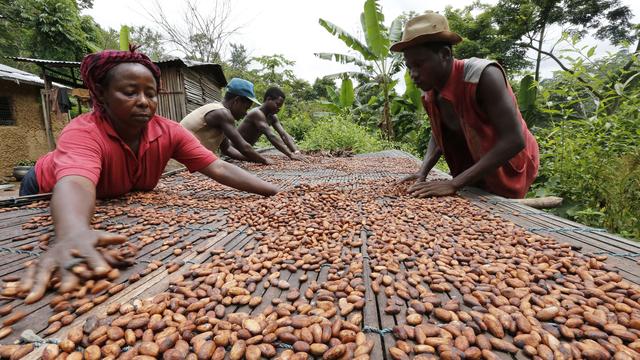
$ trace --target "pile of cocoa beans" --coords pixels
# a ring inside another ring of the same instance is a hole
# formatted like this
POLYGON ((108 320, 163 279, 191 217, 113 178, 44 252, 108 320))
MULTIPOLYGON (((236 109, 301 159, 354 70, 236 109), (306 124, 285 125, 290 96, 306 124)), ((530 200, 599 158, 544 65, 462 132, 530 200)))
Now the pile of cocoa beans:
MULTIPOLYGON (((640 359, 640 286, 626 280, 605 262, 606 256, 583 255, 564 243, 531 233, 458 197, 415 199, 405 195, 407 185, 394 185, 395 174, 415 172, 415 164, 386 162, 376 158, 322 159, 316 165, 285 160, 272 165, 274 171, 299 166, 314 170, 318 184, 298 185, 270 198, 237 194, 195 175, 183 175, 164 181, 156 192, 129 196, 125 213, 136 212, 134 204, 160 201, 169 213, 172 208, 189 207, 197 210, 170 218, 138 213, 141 235, 145 224, 177 221, 164 229, 169 238, 186 223, 213 221, 212 211, 225 210, 225 231, 242 231, 251 238, 235 251, 216 246, 201 264, 180 264, 171 274, 169 288, 157 295, 109 305, 105 313, 92 315, 84 324, 74 326, 59 344, 47 344, 42 356, 46 359, 156 359, 379 359, 489 359, 519 357, 542 359, 640 359), (372 171, 381 168, 379 179, 325 185, 321 170, 372 171), (220 200, 202 194, 222 194, 220 200), (380 325, 375 332, 367 324, 380 325)), ((0 345, 0 358, 32 351, 33 345, 0 345)), ((104 204, 115 211, 122 203, 104 204)), ((144 234, 150 241, 167 239, 144 234)))
POLYGON ((250 163, 238 163, 243 167, 253 172, 274 171, 294 171, 301 172, 305 171, 326 170, 334 170, 344 172, 350 174, 362 173, 385 172, 391 174, 395 174, 415 171, 416 164, 414 159, 407 157, 377 157, 373 158, 356 156, 352 157, 332 157, 322 156, 318 154, 304 154, 305 161, 294 161, 282 156, 265 156, 273 163, 269 165, 250 163))

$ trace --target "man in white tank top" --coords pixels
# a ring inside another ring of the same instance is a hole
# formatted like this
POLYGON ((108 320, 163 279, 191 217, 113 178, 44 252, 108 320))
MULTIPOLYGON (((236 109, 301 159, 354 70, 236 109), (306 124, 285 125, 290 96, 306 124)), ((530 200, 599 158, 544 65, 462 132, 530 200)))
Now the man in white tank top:
POLYGON ((261 104, 255 97, 252 83, 244 79, 232 78, 227 85, 225 96, 222 102, 215 102, 200 107, 189 114, 181 121, 181 125, 193 133, 203 145, 213 152, 219 155, 221 153, 237 160, 243 160, 266 164, 270 163, 268 159, 257 153, 249 143, 245 141, 236 128, 235 122, 245 116, 252 103, 261 104))

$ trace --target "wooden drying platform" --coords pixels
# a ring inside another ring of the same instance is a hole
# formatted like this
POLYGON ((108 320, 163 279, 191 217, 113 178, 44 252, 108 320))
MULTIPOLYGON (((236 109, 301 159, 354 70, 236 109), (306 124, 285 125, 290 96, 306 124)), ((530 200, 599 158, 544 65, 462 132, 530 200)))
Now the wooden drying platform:
MULTIPOLYGON (((141 197, 128 197, 103 203, 106 208, 111 204, 125 207, 126 211, 100 220, 106 229, 113 231, 139 226, 142 231, 129 237, 133 242, 147 232, 161 230, 178 240, 174 245, 163 247, 161 241, 149 243, 138 252, 135 265, 123 270, 117 282, 126 283, 129 275, 143 271, 150 262, 159 261, 163 263, 180 262, 184 264, 174 275, 186 271, 190 264, 204 263, 211 255, 207 249, 222 248, 229 253, 257 243, 254 230, 243 227, 228 229, 225 218, 227 210, 219 208, 197 208, 185 203, 157 202, 148 206, 136 201, 141 197), (152 207, 176 220, 171 222, 141 223, 136 215, 152 207), (184 250, 176 253, 176 247, 184 250)), ((480 207, 531 231, 571 244, 574 250, 595 256, 608 255, 607 263, 629 281, 640 285, 640 244, 545 213, 475 189, 465 189, 461 195, 480 207)), ((50 212, 45 199, 11 208, 0 208, 0 278, 21 277, 24 272, 24 262, 38 257, 43 252, 36 245, 33 250, 25 251, 18 248, 31 244, 37 245, 39 236, 52 232, 52 227, 45 222, 50 212), (41 218, 41 226, 34 227, 28 225, 35 219, 41 218)), ((320 166, 302 171, 289 169, 269 170, 251 169, 258 175, 277 182, 286 188, 302 183, 315 184, 334 184, 341 187, 357 188, 361 181, 402 177, 408 173, 392 173, 382 168, 371 168, 353 172, 320 166)), ((366 304, 363 310, 363 325, 376 344, 371 355, 372 359, 388 358, 387 349, 394 344, 393 336, 388 331, 380 331, 404 322, 404 311, 394 317, 384 313, 385 295, 372 293, 368 276, 372 270, 367 260, 367 231, 363 230, 359 234, 364 244, 358 249, 363 256, 366 293, 366 304)), ((89 316, 103 314, 108 304, 129 302, 136 298, 147 298, 168 289, 171 277, 165 267, 161 266, 96 307, 75 319, 73 323, 48 338, 61 340, 70 328, 83 322, 89 316)), ((14 332, 0 342, 6 344, 15 342, 24 330, 30 329, 39 335, 48 327, 47 320, 53 313, 48 304, 55 294, 49 293, 42 301, 26 306, 20 299, 0 298, 0 306, 12 304, 15 310, 26 311, 29 315, 13 326, 14 332)), ((236 201, 246 195, 234 191, 194 187, 193 177, 178 171, 164 178, 156 192, 169 191, 189 197, 210 198, 213 203, 221 198, 236 201)), ((293 274, 283 270, 280 278, 290 281, 291 288, 298 286, 303 294, 312 279, 320 283, 328 277, 327 267, 320 267, 319 271, 306 271, 310 281, 300 283, 298 279, 303 273, 302 269, 293 274)), ((264 300, 257 308, 239 307, 235 310, 258 314, 275 298, 285 294, 275 286, 265 290, 260 282, 254 294, 262 296, 264 300)), ((401 151, 387 151, 361 156, 388 159, 410 160, 418 164, 416 159, 401 151)), ((455 291, 441 295, 444 300, 461 295, 455 291)), ((513 356, 501 352, 502 358, 526 358, 520 353, 513 356)), ((443 173, 433 172, 431 176, 446 177, 443 173)), ((35 358, 40 352, 34 351, 29 357, 35 358)), ((96 217, 102 216, 99 210, 96 217)))

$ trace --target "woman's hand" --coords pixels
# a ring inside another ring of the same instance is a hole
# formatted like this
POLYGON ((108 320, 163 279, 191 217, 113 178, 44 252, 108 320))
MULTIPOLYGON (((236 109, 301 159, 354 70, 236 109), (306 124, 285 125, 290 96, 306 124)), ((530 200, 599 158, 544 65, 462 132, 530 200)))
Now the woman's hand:
POLYGON ((96 276, 105 276, 111 269, 108 262, 114 263, 113 259, 106 258, 95 247, 121 244, 128 240, 126 236, 88 229, 60 236, 55 239, 55 244, 41 256, 37 264, 29 268, 21 286, 23 292, 30 291, 25 300, 26 304, 34 303, 43 297, 50 283, 51 278, 55 270, 59 270, 61 281, 59 292, 67 292, 72 290, 77 286, 79 281, 78 277, 71 272, 71 268, 79 263, 80 258, 85 260, 96 276))

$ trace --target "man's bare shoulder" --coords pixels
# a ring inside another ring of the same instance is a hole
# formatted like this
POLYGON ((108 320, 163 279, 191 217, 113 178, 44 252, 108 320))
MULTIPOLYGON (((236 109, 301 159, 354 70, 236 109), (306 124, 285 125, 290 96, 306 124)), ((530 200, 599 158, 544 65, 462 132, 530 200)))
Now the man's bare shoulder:
POLYGON ((213 125, 228 122, 234 123, 235 121, 233 115, 229 109, 225 108, 220 109, 212 110, 205 115, 205 120, 208 125, 213 125))
POLYGON ((248 112, 246 116, 245 117, 245 122, 246 120, 253 121, 262 121, 266 120, 266 118, 264 114, 259 108, 255 108, 248 112))

